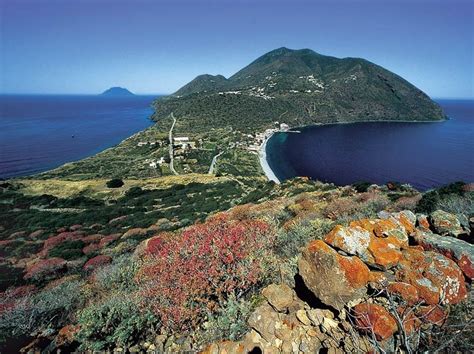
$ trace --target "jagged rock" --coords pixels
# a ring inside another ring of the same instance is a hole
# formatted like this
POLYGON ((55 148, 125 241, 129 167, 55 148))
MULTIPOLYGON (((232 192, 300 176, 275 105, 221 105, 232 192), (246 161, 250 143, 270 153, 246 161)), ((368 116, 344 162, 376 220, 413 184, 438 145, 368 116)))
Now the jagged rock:
POLYGON ((285 312, 294 300, 294 292, 289 286, 285 284, 281 284, 277 285, 276 284, 272 284, 263 289, 262 294, 267 300, 277 311, 281 312, 285 312))
POLYGON ((426 250, 434 250, 455 261, 468 279, 473 280, 474 278, 474 245, 468 243, 462 240, 450 237, 443 237, 432 233, 424 232, 418 229, 413 236, 414 239, 417 244, 422 246, 426 250))
POLYGON ((278 315, 269 304, 265 304, 258 307, 251 315, 248 320, 248 325, 252 328, 256 330, 266 341, 270 341, 275 335, 275 329, 277 324, 280 320, 278 315))
POLYGON ((347 302, 362 297, 366 292, 366 288, 369 278, 369 269, 358 257, 348 257, 340 255, 322 240, 315 240, 304 249, 298 262, 299 272, 308 288, 324 303, 337 309, 342 309, 347 302))
POLYGON ((440 254, 435 252, 427 252, 411 247, 402 251, 403 257, 395 274, 398 281, 405 282, 410 284, 417 288, 420 298, 424 300, 427 304, 434 305, 439 303, 446 304, 455 304, 465 299, 467 295, 466 286, 464 282, 464 277, 462 272, 455 262, 440 254))
POLYGON ((324 333, 331 331, 333 329, 338 327, 338 322, 337 322, 332 319, 325 317, 324 316, 323 321, 321 324, 321 328, 324 333))
POLYGON ((460 222, 457 217, 453 214, 440 210, 436 210, 435 212, 431 213, 430 218, 431 223, 434 231, 439 234, 445 236, 451 236, 456 237, 463 232, 460 222))
POLYGON ((397 330, 397 323, 391 314, 382 306, 374 304, 363 303, 355 306, 353 309, 353 314, 357 328, 362 332, 370 334, 373 333, 378 340, 384 340, 392 336, 397 330))
POLYGON ((334 319, 334 315, 331 311, 324 309, 310 309, 306 311, 307 316, 310 320, 314 326, 320 326, 323 322, 325 318, 334 319))
POLYGON ((311 326, 311 321, 308 317, 306 311, 303 309, 301 309, 296 312, 296 316, 299 321, 305 325, 309 326, 310 324, 311 326))
POLYGON ((430 224, 427 216, 423 214, 417 214, 417 222, 416 224, 418 228, 424 231, 429 231, 430 229, 430 224))
POLYGON ((361 257, 365 256, 370 240, 370 236, 369 232, 360 226, 346 227, 338 225, 332 229, 332 230, 325 238, 325 242, 334 247, 340 249, 345 252, 351 255, 356 255, 361 257))

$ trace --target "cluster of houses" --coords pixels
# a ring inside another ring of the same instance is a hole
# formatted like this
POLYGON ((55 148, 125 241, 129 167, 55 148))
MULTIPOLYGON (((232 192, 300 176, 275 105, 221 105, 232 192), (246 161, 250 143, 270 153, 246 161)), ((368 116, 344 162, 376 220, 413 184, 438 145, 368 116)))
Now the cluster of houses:
POLYGON ((167 144, 167 140, 158 140, 156 141, 139 141, 137 144, 138 147, 147 146, 163 147, 164 146, 167 144))
POLYGON ((149 165, 149 167, 156 169, 157 167, 163 165, 161 164, 167 163, 167 162, 164 157, 161 157, 157 160, 146 160, 146 163, 150 164, 149 165))
POLYGON ((254 138, 253 136, 249 134, 248 137, 252 138, 253 140, 247 147, 248 152, 249 151, 258 153, 259 150, 261 146, 265 141, 267 139, 273 134, 276 132, 285 132, 289 130, 289 125, 285 123, 283 123, 275 122, 275 125, 280 127, 278 128, 274 128, 266 129, 264 132, 256 133, 254 138))
POLYGON ((184 136, 185 137, 174 137, 173 140, 173 145, 174 157, 177 159, 184 159, 184 155, 188 152, 197 148, 197 145, 201 145, 202 141, 197 142, 193 141, 188 137, 184 136))

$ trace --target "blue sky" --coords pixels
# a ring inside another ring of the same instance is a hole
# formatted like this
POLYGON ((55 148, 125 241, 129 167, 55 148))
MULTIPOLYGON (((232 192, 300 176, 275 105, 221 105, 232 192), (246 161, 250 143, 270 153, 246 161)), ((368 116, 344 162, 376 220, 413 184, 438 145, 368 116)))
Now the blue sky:
POLYGON ((340 57, 362 57, 378 64, 400 75, 420 88, 432 97, 473 97, 474 0, 409 0, 405 1, 377 0, 334 0, 330 1, 302 0, 273 1, 265 0, 126 0, 0 0, 1 20, 0 93, 98 93, 111 86, 124 86, 137 93, 171 93, 201 73, 231 75, 259 56, 277 47, 310 48, 320 53, 340 57))

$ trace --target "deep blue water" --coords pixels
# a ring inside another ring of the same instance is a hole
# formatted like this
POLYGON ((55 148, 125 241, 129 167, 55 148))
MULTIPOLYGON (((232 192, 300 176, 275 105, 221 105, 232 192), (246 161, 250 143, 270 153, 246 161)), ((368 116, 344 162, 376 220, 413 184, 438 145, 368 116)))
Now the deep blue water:
POLYGON ((456 181, 474 182, 474 100, 437 100, 450 119, 446 121, 433 123, 369 123, 339 124, 301 128, 301 134, 293 133, 280 133, 273 136, 267 144, 267 154, 270 165, 278 178, 285 179, 297 176, 303 176, 340 185, 345 185, 360 181, 366 181, 381 184, 391 181, 406 182, 421 190, 427 189, 456 181))
POLYGON ((149 118, 153 111, 150 105, 156 96, 107 97, 101 96, 72 95, 0 95, 0 178, 5 178, 36 173, 58 167, 64 163, 85 158, 114 145, 133 134, 151 125, 149 118))

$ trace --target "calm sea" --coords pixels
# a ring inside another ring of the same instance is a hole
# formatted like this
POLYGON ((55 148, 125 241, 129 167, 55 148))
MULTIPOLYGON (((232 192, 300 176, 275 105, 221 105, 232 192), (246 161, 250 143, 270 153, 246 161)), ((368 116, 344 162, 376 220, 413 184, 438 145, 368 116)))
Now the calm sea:
POLYGON ((294 133, 274 135, 267 145, 267 154, 270 165, 279 179, 285 179, 297 176, 304 176, 341 185, 345 185, 360 181, 366 181, 380 184, 390 181, 408 183, 421 190, 427 189, 455 181, 474 182, 474 100, 437 100, 450 119, 444 122, 430 123, 363 123, 305 127, 300 134, 294 133))
POLYGON ((85 158, 114 145, 133 134, 151 125, 149 118, 153 111, 150 104, 157 96, 106 97, 102 96, 72 95, 0 95, 0 178, 5 178, 33 174, 57 167, 64 163, 85 158))

